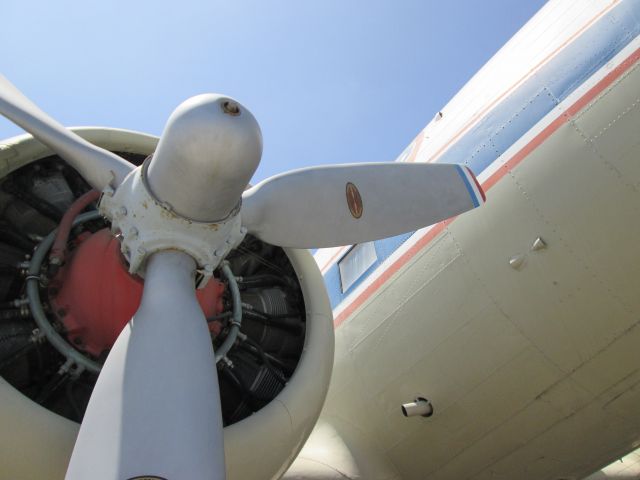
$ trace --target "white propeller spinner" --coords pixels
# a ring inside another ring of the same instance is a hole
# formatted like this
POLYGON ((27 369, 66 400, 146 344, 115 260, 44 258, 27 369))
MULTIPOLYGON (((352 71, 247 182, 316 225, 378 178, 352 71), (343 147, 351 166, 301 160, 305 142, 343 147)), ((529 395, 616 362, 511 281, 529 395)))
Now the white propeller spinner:
POLYGON ((180 216, 200 222, 216 223, 226 218, 237 205, 243 192, 259 164, 262 152, 262 136, 257 122, 250 112, 233 99, 221 95, 203 94, 191 98, 182 103, 170 116, 148 170, 149 185, 155 196, 168 204, 180 216))

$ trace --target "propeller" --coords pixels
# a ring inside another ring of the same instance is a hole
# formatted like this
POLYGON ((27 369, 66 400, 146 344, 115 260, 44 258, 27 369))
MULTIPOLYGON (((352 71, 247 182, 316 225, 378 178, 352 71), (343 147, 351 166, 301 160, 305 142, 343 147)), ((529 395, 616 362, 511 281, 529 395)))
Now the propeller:
POLYGON ((0 113, 24 129, 50 148, 64 159, 81 174, 84 178, 94 189, 101 190, 109 184, 116 188, 133 168, 131 164, 117 155, 95 146, 64 127, 50 117, 35 105, 4 77, 0 74, 0 113))
POLYGON ((364 163, 360 164, 334 165, 303 169, 275 176, 258 184, 243 194, 242 220, 248 231, 264 241, 276 245, 298 248, 328 247, 354 244, 392 236, 421 228, 470 210, 484 201, 483 193, 470 170, 458 165, 407 163, 364 163))
POLYGON ((95 386, 74 449, 67 474, 68 479, 104 478, 109 479, 122 479, 157 476, 168 479, 190 478, 197 479, 224 479, 224 455, 217 373, 206 319, 196 299, 194 283, 195 262, 188 254, 175 251, 166 251, 151 255, 146 269, 143 295, 140 307, 118 338, 110 352, 95 386))
POLYGON ((66 479, 95 478, 115 479, 139 477, 224 479, 225 475, 220 401, 213 349, 205 319, 195 298, 194 273, 197 267, 211 272, 248 231, 269 244, 299 248, 324 247, 360 243, 415 230, 469 210, 484 202, 484 196, 471 171, 458 165, 389 163, 328 166, 299 170, 272 177, 243 193, 260 160, 263 145, 259 126, 251 113, 232 98, 211 94, 195 96, 179 106, 170 117, 152 159, 139 169, 117 156, 87 142, 48 117, 9 82, 0 75, 0 113, 17 123, 75 167, 94 188, 107 190, 100 205, 125 198, 112 219, 114 225, 141 196, 127 196, 130 188, 151 197, 158 213, 144 231, 122 229, 124 249, 128 236, 162 236, 161 241, 148 241, 156 249, 145 253, 142 265, 145 282, 141 306, 114 345, 102 369, 86 411, 69 467, 66 479), (180 235, 173 233, 175 217, 186 226, 180 235), (206 261, 199 257, 201 251, 209 252, 206 261))

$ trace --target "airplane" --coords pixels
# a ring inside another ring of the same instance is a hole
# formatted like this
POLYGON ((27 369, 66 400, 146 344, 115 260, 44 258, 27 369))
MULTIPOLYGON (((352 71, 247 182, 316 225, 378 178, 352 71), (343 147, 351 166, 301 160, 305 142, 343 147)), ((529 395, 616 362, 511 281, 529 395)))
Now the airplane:
POLYGON ((192 158, 175 148, 204 117, 220 130, 221 122, 249 116, 245 108, 227 97, 196 98, 172 115, 160 142, 146 134, 108 129, 76 129, 91 145, 58 128, 5 80, 0 85, 0 110, 50 146, 25 136, 1 142, 4 214, 3 253, 18 268, 6 269, 3 347, 0 413, 5 434, 0 459, 6 478, 63 478, 71 457, 68 479, 92 475, 105 478, 204 478, 276 478, 582 478, 639 446, 636 259, 639 230, 632 217, 638 205, 637 126, 640 5, 638 1, 549 2, 431 121, 392 166, 323 167, 281 175, 243 191, 259 158, 259 132, 253 124, 226 134, 250 136, 241 142, 244 161, 227 167, 228 178, 203 174, 203 164, 179 169, 172 157, 192 166, 192 158), (147 234, 157 228, 149 207, 189 232, 176 234, 191 256, 210 256, 197 270, 199 308, 193 300, 192 262, 182 251, 143 257, 156 246, 147 234), (434 209, 445 220, 420 229, 433 218, 427 210, 445 193, 466 204, 444 213, 448 201, 434 209), (438 167, 445 179, 427 185, 430 176, 401 178, 406 167, 438 167), (390 193, 365 183, 374 168, 380 169, 390 193), (166 317, 201 318, 209 319, 178 330, 166 317), (215 248, 200 252, 189 240, 202 233, 215 248), (76 441, 79 421, 99 370, 101 374, 76 441), (77 214, 97 200, 89 185, 101 190, 100 211, 77 214), (196 231, 228 213, 233 223, 196 231), (314 259, 302 248, 347 244, 317 251, 314 259), (433 189, 439 194, 428 202, 413 201, 433 189), (143 267, 144 281, 128 274, 131 267, 143 267), (308 218, 334 225, 330 229, 307 225, 308 218), (373 212, 375 228, 356 223, 373 212), (152 315, 170 335, 150 329, 152 315), (323 197, 319 192, 334 180, 340 185, 323 197), (192 354, 210 369, 186 363, 192 354), (67 239, 48 233, 59 224, 67 239), (221 216, 199 215, 219 207, 221 216), (224 256, 228 263, 205 268, 224 256), (206 116, 213 104, 218 117, 206 116), (26 285, 27 297, 15 297, 26 285))

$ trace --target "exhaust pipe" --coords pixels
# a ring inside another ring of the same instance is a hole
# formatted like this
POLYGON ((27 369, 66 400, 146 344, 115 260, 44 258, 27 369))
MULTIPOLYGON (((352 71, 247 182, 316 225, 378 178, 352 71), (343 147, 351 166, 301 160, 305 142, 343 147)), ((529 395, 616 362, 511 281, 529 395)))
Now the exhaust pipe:
POLYGON ((429 417, 433 415, 434 410, 432 405, 430 401, 422 397, 418 397, 412 402, 403 404, 401 407, 402 412, 405 417, 410 417, 419 415, 423 417, 429 417))

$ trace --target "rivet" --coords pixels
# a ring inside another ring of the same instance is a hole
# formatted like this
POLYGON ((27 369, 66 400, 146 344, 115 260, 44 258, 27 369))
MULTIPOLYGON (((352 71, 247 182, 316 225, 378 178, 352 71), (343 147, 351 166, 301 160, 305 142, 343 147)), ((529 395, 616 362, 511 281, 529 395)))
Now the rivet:
POLYGON ((519 254, 510 258, 509 263, 509 264, 513 269, 517 270, 521 269, 524 264, 526 256, 519 254))
POLYGON ((546 242, 540 237, 538 237, 533 243, 531 247, 532 252, 533 251, 539 251, 545 249, 547 246, 546 242))

